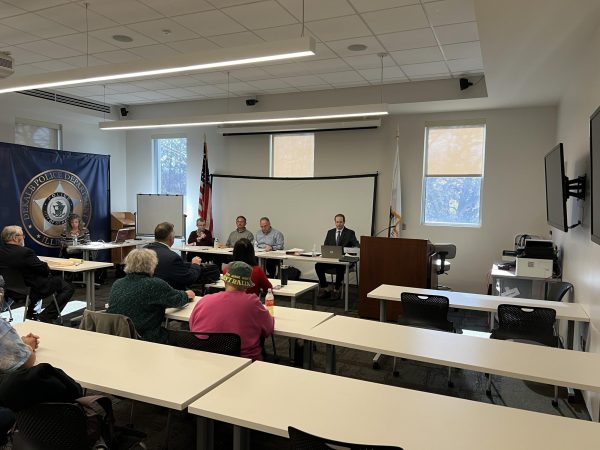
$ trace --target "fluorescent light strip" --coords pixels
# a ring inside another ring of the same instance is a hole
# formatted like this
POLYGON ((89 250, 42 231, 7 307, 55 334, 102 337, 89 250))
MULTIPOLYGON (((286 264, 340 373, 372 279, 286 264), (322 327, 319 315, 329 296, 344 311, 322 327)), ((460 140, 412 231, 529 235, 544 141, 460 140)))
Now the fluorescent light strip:
POLYGON ((0 82, 0 94, 25 90, 48 88, 71 85, 102 82, 133 78, 138 78, 169 74, 214 69, 310 56, 315 54, 315 41, 310 37, 291 40, 260 44, 242 47, 220 49, 183 55, 179 54, 157 60, 144 60, 138 63, 126 63, 88 67, 81 69, 75 69, 25 77, 0 82))
POLYGON ((124 130, 183 127, 194 127, 226 125, 294 122, 348 118, 371 117, 388 115, 388 105, 380 105, 368 105, 334 108, 324 108, 297 110, 278 111, 259 113, 246 113, 226 115, 198 116, 179 118, 133 120, 123 120, 99 123, 100 130, 124 130))

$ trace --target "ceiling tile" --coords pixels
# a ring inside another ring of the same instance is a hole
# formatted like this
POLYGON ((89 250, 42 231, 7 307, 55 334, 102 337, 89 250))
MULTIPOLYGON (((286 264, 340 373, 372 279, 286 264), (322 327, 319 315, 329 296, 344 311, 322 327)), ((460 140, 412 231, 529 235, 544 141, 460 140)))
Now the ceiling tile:
POLYGON ((313 92, 311 91, 327 90, 332 88, 332 86, 328 84, 324 84, 320 85, 314 85, 302 87, 299 87, 299 90, 308 92, 309 91, 313 92))
POLYGON ((194 78, 203 83, 209 84, 213 84, 226 83, 227 81, 227 76, 226 72, 218 71, 220 72, 199 72, 192 75, 194 78))
POLYGON ((245 67, 247 68, 236 69, 230 70, 230 76, 240 81, 244 81, 261 80, 269 78, 269 74, 263 70, 257 67, 245 67))
POLYGON ((29 11, 33 11, 58 5, 67 3, 73 0, 3 0, 3 2, 14 5, 22 9, 29 11))
POLYGON ((160 12, 167 17, 192 13, 214 9, 214 7, 207 2, 202 0, 171 0, 167 1, 163 0, 140 0, 141 2, 154 9, 160 12))
POLYGON ((152 59, 159 58, 163 56, 171 56, 178 53, 176 51, 169 47, 163 44, 158 44, 154 45, 132 48, 128 50, 128 51, 141 57, 145 59, 152 59))
POLYGON ((378 37, 381 42, 388 51, 404 50, 409 49, 425 47, 429 47, 437 45, 434 35, 430 28, 423 28, 421 29, 413 30, 380 35, 378 37))
POLYGON ((432 75, 445 74, 449 76, 450 74, 446 65, 444 62, 432 62, 428 63, 422 63, 418 64, 406 65, 401 66, 401 68, 408 77, 423 75, 432 75))
POLYGON ((439 61, 443 61, 444 59, 438 46, 434 47, 428 47, 391 52, 390 55, 396 63, 400 65, 410 64, 439 61))
POLYGON ((291 24, 296 23, 296 19, 277 3, 273 0, 269 0, 245 5, 241 5, 222 9, 223 12, 241 24, 249 29, 258 29, 291 24))
POLYGON ((101 95, 95 96, 88 96, 87 98, 93 101, 104 103, 105 100, 107 104, 130 104, 139 103, 146 100, 133 94, 116 94, 114 95, 109 95, 105 96, 101 95))
POLYGON ((18 44, 31 41, 38 39, 30 34, 16 29, 5 26, 0 23, 0 42, 4 45, 9 45, 18 44))
POLYGON ((299 89, 289 86, 286 88, 274 89, 270 89, 264 90, 265 94, 277 94, 284 93, 299 92, 299 89))
POLYGON ((34 66, 39 67, 46 71, 50 72, 57 71, 61 71, 73 69, 76 67, 60 60, 48 60, 44 61, 33 63, 34 66))
POLYGON ((473 0, 444 0, 427 3, 424 6, 430 21, 433 26, 459 23, 475 21, 476 20, 473 2, 473 0))
POLYGON ((0 18, 7 17, 15 15, 24 13, 26 10, 19 8, 18 7, 6 2, 0 1, 0 18))
POLYGON ((410 5, 419 3, 419 0, 354 0, 350 0, 351 4, 355 7, 358 12, 364 12, 376 10, 386 9, 410 5))
POLYGON ((313 75, 306 75, 302 76, 286 77, 281 79, 291 86, 298 87, 313 86, 317 85, 321 85, 325 82, 317 76, 313 75))
POLYGON ((109 63, 117 63, 128 62, 142 59, 141 57, 130 52, 125 50, 117 50, 114 51, 98 53, 94 55, 98 58, 109 63))
POLYGON ((75 33, 74 29, 66 27, 55 22, 44 18, 32 13, 28 13, 22 15, 1 19, 0 24, 23 31, 42 38, 50 38, 66 34, 75 33))
MULTIPOLYGON (((305 0, 304 5, 304 22, 343 16, 355 14, 353 9, 346 0, 305 0)), ((297 0, 278 0, 278 2, 300 21, 302 21, 302 3, 297 0)))
POLYGON ((462 43, 446 45, 442 46, 445 55, 448 60, 452 59, 475 58, 481 58, 481 50, 479 42, 470 42, 468 43, 462 43))
POLYGON ((311 22, 310 22, 305 26, 318 37, 322 41, 329 41, 352 38, 364 36, 371 36, 372 34, 362 21, 356 14, 352 16, 348 16, 311 22))
POLYGON ((221 12, 216 10, 215 10, 175 17, 172 19, 186 27, 203 36, 211 36, 246 31, 243 26, 221 12))
POLYGON ((201 84, 201 82, 195 78, 191 76, 171 76, 164 79, 163 80, 170 85, 176 87, 185 87, 196 86, 201 84))
POLYGON ((137 96, 143 99, 157 101, 170 100, 174 99, 173 98, 167 95, 154 91, 142 91, 144 92, 139 92, 135 94, 137 96))
POLYGON ((302 61, 316 60, 336 58, 338 56, 325 44, 317 42, 314 56, 310 56, 302 59, 302 61))
POLYGON ((196 86, 187 88, 189 89, 189 90, 198 94, 206 96, 221 95, 226 94, 226 91, 222 89, 218 88, 214 86, 206 85, 208 86, 196 86))
MULTIPOLYGON (((254 31, 254 33, 262 38, 266 41, 274 41, 279 40, 292 39, 297 38, 301 36, 301 24, 291 24, 293 25, 288 25, 270 28, 259 29, 254 31)), ((306 36, 310 35, 310 33, 305 33, 306 36)))
POLYGON ((360 74, 353 70, 350 71, 338 72, 320 74, 319 77, 329 83, 333 85, 340 83, 361 82, 367 84, 364 79, 360 74))
MULTIPOLYGON (((83 3, 72 3, 64 5, 46 9, 37 12, 38 15, 62 24, 68 27, 81 32, 86 32, 86 13, 83 3)), ((118 23, 108 18, 94 12, 88 9, 87 15, 88 23, 88 29, 92 30, 116 26, 118 23)))
POLYGON ((257 0, 206 0, 210 3, 215 7, 222 8, 243 4, 252 3, 257 0))
POLYGON ((452 77, 446 74, 425 74, 423 75, 411 75, 410 77, 411 81, 427 81, 443 79, 448 79, 452 77))
POLYGON ((291 87, 286 82, 279 79, 265 79, 263 80, 256 80, 248 82, 248 84, 258 89, 270 90, 277 89, 288 89, 291 87))
POLYGON ((374 54, 386 51, 377 40, 374 36, 365 36, 356 38, 333 41, 326 42, 326 45, 338 55, 343 57, 350 56, 354 56, 366 54, 374 54), (348 50, 348 46, 355 44, 362 44, 368 47, 364 50, 360 51, 354 51, 348 50))
POLYGON ((169 89, 173 87, 164 79, 141 79, 128 83, 139 88, 147 90, 169 89))
POLYGON ((169 89, 163 89, 156 91, 159 93, 167 95, 174 98, 180 99, 184 99, 190 96, 191 91, 188 90, 183 88, 171 88, 169 89))
POLYGON ((100 30, 96 30, 89 33, 90 35, 109 43, 120 48, 129 48, 142 46, 156 44, 156 41, 126 26, 119 26, 100 30), (130 42, 120 42, 112 38, 116 35, 123 35, 131 37, 133 40, 130 42))
POLYGON ((474 71, 483 71, 483 62, 481 58, 467 58, 463 59, 448 60, 448 65, 453 73, 457 72, 474 71))
POLYGON ((41 54, 43 54, 55 59, 59 58, 63 58, 80 55, 80 52, 64 46, 56 44, 48 40, 42 40, 38 41, 20 44, 17 46, 26 50, 41 54))
MULTIPOLYGON (((397 65, 392 67, 384 67, 383 74, 383 82, 386 83, 386 81, 402 79, 407 79, 404 73, 397 65)), ((380 83, 381 79, 381 69, 365 69, 358 71, 363 77, 369 81, 380 83)))
POLYGON ((305 63, 295 62, 290 63, 271 65, 266 65, 262 67, 266 72, 273 76, 278 76, 283 77, 310 74, 310 71, 308 67, 305 63))
MULTIPOLYGON (((382 62, 382 58, 376 54, 372 54, 370 55, 363 55, 343 58, 346 63, 347 63, 355 69, 376 69, 380 70, 382 62)), ((390 66, 394 66, 395 62, 389 57, 383 57, 383 63, 384 67, 390 66)))
POLYGON ((41 73, 45 73, 48 72, 39 67, 37 67, 32 64, 24 64, 15 67, 15 76, 19 77, 32 75, 36 75, 41 73))
POLYGON ((62 58, 61 61, 72 65, 75 67, 84 67, 91 66, 107 64, 105 63, 107 62, 97 58, 92 55, 81 55, 77 56, 65 58, 62 58))
POLYGON ((171 42, 166 45, 182 53, 188 53, 201 51, 211 49, 219 48, 218 45, 204 38, 196 38, 198 39, 193 39, 175 42, 171 42))
POLYGON ((251 32, 247 31, 245 32, 228 34, 224 35, 214 36, 209 39, 221 47, 225 48, 230 47, 235 47, 254 44, 263 43, 264 41, 259 37, 251 32))
POLYGON ((381 34, 422 28, 430 26, 421 5, 412 5, 403 7, 384 10, 365 13, 362 16, 368 25, 375 34, 381 34))
POLYGON ((218 84, 214 86, 226 92, 237 94, 252 94, 255 88, 249 84, 244 82, 232 82, 228 84, 230 85, 224 84, 218 84))
POLYGON ((105 93, 108 93, 108 88, 106 91, 102 85, 87 85, 83 86, 76 86, 61 88, 61 92, 67 93, 71 95, 74 95, 83 97, 95 95, 102 96, 104 97, 105 93))
POLYGON ((164 18, 163 19, 155 20, 132 24, 128 25, 128 27, 155 40, 155 41, 164 43, 169 42, 185 40, 199 37, 198 34, 170 19, 164 18))
POLYGON ((346 71, 352 68, 340 58, 335 58, 337 59, 333 59, 314 61, 309 61, 302 63, 310 72, 314 74, 329 73, 340 71, 346 71))
POLYGON ((49 40, 57 44, 65 46, 84 54, 88 52, 87 47, 89 42, 89 54, 119 49, 118 47, 109 43, 96 38, 90 35, 88 40, 85 33, 76 33, 65 36, 57 37, 49 40))
POLYGON ((33 63, 49 59, 48 56, 26 50, 25 49, 13 46, 9 46, 5 47, 0 47, 0 51, 9 52, 14 59, 14 65, 33 63))
POLYGON ((151 8, 136 0, 89 0, 89 10, 102 15, 121 24, 127 24, 156 19, 161 18, 161 14, 151 8))
POLYGON ((120 93, 124 94, 138 92, 142 89, 140 87, 134 84, 130 83, 112 83, 106 85, 106 91, 107 95, 109 94, 120 93))
POLYGON ((434 28, 434 30, 441 44, 449 44, 465 42, 470 42, 479 40, 478 30, 476 21, 458 24, 438 26, 434 28))

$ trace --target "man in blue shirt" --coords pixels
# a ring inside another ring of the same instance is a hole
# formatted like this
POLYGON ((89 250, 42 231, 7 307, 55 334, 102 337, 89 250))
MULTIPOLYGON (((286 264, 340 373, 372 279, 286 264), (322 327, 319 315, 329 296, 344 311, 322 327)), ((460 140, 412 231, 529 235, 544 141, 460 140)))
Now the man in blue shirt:
MULTIPOLYGON (((271 227, 270 221, 268 217, 262 217, 260 220, 260 230, 256 232, 255 239, 255 245, 256 247, 265 251, 282 250, 284 249, 284 237, 281 232, 271 227)), ((275 259, 267 259, 266 264, 266 271, 269 278, 274 278, 276 274, 280 261, 275 259)))
POLYGON ((20 337, 11 325, 6 321, 0 318, 0 341, 2 344, 0 347, 0 373, 10 373, 22 368, 28 368, 33 366, 35 361, 35 351, 39 344, 39 337, 31 333, 25 336, 20 337))

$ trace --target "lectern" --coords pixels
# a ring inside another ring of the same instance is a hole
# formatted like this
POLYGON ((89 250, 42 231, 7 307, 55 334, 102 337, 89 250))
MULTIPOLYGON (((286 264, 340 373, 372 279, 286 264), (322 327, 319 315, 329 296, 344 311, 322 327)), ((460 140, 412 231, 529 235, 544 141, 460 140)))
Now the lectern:
MULTIPOLYGON (((437 287, 437 276, 435 264, 435 248, 428 240, 396 238, 361 236, 359 303, 358 311, 360 317, 379 319, 379 304, 377 300, 367 298, 367 294, 381 284, 388 284, 422 288, 437 287)), ((387 313, 387 320, 396 321, 401 311, 401 302, 388 302, 387 313)))

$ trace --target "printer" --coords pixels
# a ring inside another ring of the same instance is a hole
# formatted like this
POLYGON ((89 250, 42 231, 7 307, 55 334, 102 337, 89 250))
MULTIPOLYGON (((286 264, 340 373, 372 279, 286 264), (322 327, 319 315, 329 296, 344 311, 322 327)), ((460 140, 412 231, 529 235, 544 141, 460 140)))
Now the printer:
POLYGON ((551 240, 533 239, 527 239, 524 246, 517 255, 516 260, 516 268, 515 272, 516 276, 539 278, 551 278, 553 274, 553 266, 555 255, 554 245, 551 240))

